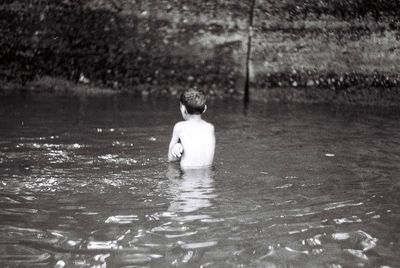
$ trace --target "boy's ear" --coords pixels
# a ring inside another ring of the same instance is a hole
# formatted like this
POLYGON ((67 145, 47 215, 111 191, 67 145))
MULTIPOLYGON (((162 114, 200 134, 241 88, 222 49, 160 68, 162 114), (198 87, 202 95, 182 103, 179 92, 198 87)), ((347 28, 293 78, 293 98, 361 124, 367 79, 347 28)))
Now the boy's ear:
POLYGON ((205 105, 202 113, 206 112, 207 108, 207 105, 205 105))
POLYGON ((181 104, 180 107, 180 109, 183 114, 187 114, 187 110, 185 106, 186 105, 181 104))

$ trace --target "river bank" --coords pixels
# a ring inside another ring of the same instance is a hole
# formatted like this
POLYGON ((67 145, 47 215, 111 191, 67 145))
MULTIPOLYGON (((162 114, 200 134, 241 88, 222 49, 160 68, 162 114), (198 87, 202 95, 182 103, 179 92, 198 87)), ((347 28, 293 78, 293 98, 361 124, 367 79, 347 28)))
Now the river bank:
MULTIPOLYGON (((279 103, 326 104, 358 106, 399 107, 400 96, 398 87, 389 87, 383 88, 371 86, 367 87, 355 87, 337 88, 333 87, 326 89, 322 89, 318 86, 309 84, 308 86, 291 86, 287 85, 279 87, 269 87, 262 90, 252 91, 250 96, 250 102, 279 103)), ((119 88, 117 89, 94 84, 89 82, 76 82, 47 76, 24 84, 13 83, 9 82, 0 84, 0 96, 14 95, 18 94, 23 95, 34 95, 38 96, 55 95, 78 96, 108 96, 125 94, 139 96, 145 98, 172 97, 178 97, 182 91, 191 86, 183 84, 166 87, 160 85, 156 86, 149 84, 139 85, 134 88, 119 88)), ((205 91, 210 99, 226 99, 243 100, 243 94, 239 94, 234 92, 222 92, 217 89, 213 90, 208 88, 199 88, 205 91)))

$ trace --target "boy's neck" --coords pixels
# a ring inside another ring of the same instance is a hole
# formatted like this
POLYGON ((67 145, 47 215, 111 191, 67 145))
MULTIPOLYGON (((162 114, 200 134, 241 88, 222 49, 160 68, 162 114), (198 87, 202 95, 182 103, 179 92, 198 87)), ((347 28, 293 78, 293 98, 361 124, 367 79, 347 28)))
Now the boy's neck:
POLYGON ((200 120, 202 119, 201 114, 187 114, 186 117, 186 121, 193 120, 200 120))

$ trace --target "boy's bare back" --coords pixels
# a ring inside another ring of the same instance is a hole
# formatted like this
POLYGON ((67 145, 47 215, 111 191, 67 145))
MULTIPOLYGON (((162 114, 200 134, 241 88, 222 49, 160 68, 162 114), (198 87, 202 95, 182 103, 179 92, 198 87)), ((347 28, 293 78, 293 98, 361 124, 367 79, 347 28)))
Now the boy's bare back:
POLYGON ((185 120, 177 123, 174 127, 168 153, 168 157, 169 161, 176 161, 180 160, 181 168, 199 168, 211 166, 213 162, 215 147, 215 141, 214 126, 201 118, 201 114, 206 110, 205 100, 205 96, 203 92, 195 90, 188 90, 182 94, 180 108, 182 116, 185 120))
POLYGON ((181 167, 202 167, 211 166, 213 162, 215 146, 215 141, 214 126, 201 119, 199 120, 193 120, 183 121, 176 124, 174 128, 174 132, 178 138, 183 148, 183 153, 181 157, 181 167))

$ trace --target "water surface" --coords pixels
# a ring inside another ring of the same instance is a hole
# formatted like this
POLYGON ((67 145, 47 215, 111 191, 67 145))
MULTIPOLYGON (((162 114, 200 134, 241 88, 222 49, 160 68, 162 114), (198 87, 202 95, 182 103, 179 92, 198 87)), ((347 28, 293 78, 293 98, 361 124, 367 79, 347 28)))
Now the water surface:
POLYGON ((182 173, 178 166, 167 164, 166 153, 173 125, 181 118, 176 99, 140 99, 126 96, 106 97, 31 97, 3 97, 0 101, 0 262, 2 267, 333 267, 397 267, 400 260, 399 234, 400 176, 400 120, 397 112, 355 108, 266 104, 251 103, 246 111, 240 103, 232 101, 211 101, 205 118, 216 126, 217 144, 214 169, 182 173))

